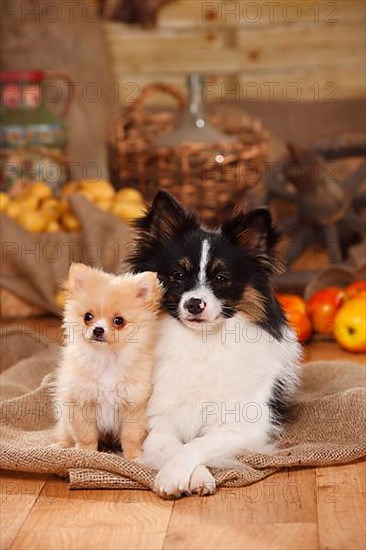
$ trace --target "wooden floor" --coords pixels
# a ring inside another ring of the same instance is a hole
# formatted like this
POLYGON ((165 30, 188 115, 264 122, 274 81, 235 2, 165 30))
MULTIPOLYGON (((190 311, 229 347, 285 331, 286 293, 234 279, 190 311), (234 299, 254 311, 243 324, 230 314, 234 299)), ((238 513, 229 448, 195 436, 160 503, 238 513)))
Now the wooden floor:
MULTIPOLYGON (((1 531, 0 548, 29 549, 216 549, 340 550, 352 549, 361 550, 365 549, 365 462, 342 466, 284 471, 246 488, 219 490, 214 496, 185 498, 175 502, 163 501, 149 491, 113 490, 69 490, 66 482, 51 476, 25 475, 3 472, 1 479, 1 531)), ((365 363, 365 357, 342 352, 336 344, 314 343, 307 347, 307 359, 349 358, 365 363)))

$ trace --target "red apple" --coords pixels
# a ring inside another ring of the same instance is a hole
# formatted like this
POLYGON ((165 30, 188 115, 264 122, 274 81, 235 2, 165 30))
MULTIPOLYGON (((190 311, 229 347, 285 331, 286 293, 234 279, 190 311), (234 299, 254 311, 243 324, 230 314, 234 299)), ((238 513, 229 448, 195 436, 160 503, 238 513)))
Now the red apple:
POLYGON ((306 303, 302 298, 296 295, 288 294, 278 294, 276 297, 280 303, 288 321, 291 327, 295 332, 300 342, 303 343, 307 341, 311 337, 312 331, 311 323, 306 310, 306 303))
POLYGON ((314 294, 311 297, 307 302, 307 311, 315 331, 321 334, 332 335, 336 313, 343 303, 345 299, 345 292, 342 288, 336 287, 330 287, 318 291, 314 294))

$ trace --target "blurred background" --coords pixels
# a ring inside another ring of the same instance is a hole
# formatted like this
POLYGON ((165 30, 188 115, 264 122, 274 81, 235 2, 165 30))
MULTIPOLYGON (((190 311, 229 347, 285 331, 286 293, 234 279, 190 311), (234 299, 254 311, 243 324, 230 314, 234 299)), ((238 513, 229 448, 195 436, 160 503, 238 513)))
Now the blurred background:
POLYGON ((158 188, 168 189, 187 206, 196 210, 207 225, 216 226, 236 207, 247 208, 267 204, 286 232, 281 251, 286 273, 276 280, 277 292, 295 293, 307 299, 328 286, 342 288, 365 277, 365 3, 357 0, 322 1, 170 0, 102 0, 62 1, 5 0, 1 3, 2 47, 1 55, 2 117, 1 150, 1 204, 5 251, 1 281, 3 318, 32 313, 59 313, 63 301, 58 289, 73 259, 115 271, 129 250, 131 222, 142 214, 158 188))

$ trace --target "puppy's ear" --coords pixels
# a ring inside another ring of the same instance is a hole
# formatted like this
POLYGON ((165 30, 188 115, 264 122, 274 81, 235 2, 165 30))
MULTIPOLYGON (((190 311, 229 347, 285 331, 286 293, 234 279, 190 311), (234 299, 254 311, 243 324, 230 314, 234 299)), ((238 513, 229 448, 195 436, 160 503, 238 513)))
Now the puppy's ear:
POLYGON ((278 241, 279 234, 273 225, 271 215, 268 209, 264 208, 258 208, 245 213, 237 213, 234 217, 223 224, 221 228, 222 235, 231 241, 235 241, 244 249, 256 255, 266 255, 271 256, 278 241))
POLYGON ((144 303, 159 299, 161 295, 161 288, 156 273, 152 272, 143 272, 135 276, 136 282, 136 297, 144 302, 144 303))
POLYGON ((163 240, 171 239, 181 231, 198 227, 198 222, 193 214, 187 213, 178 201, 169 193, 165 191, 159 191, 156 196, 146 216, 139 219, 136 223, 137 228, 163 240))
POLYGON ((65 289, 72 293, 77 292, 81 290, 85 287, 85 280, 90 274, 94 269, 84 264, 78 263, 72 263, 69 270, 69 274, 66 282, 65 289))

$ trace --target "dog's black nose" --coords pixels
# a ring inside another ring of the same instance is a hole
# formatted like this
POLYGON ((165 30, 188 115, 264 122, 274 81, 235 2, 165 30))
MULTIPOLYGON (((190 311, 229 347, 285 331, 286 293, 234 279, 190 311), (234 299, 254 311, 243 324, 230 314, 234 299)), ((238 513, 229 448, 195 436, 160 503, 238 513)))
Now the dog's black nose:
POLYGON ((205 309, 206 305, 206 304, 202 299, 198 298, 190 298, 184 305, 188 312, 194 315, 197 315, 201 313, 205 309))
POLYGON ((93 335, 97 337, 99 337, 103 335, 104 333, 105 332, 103 327, 100 327, 98 326, 93 329, 93 335))

